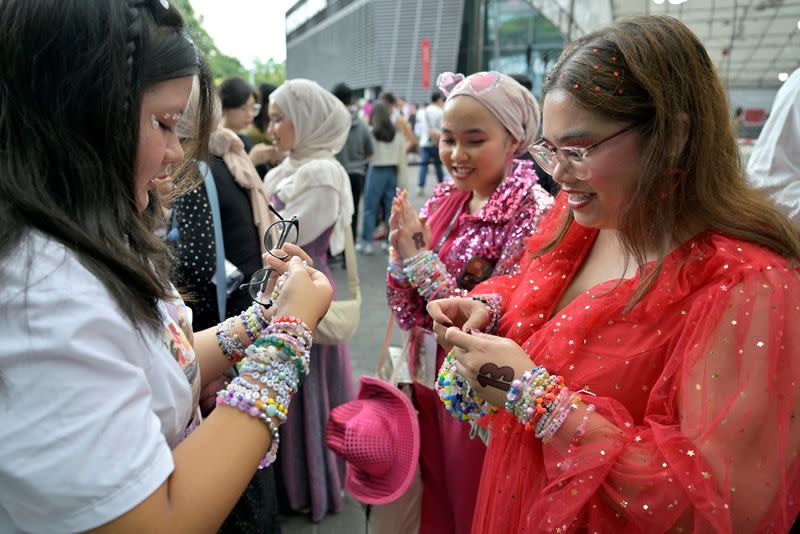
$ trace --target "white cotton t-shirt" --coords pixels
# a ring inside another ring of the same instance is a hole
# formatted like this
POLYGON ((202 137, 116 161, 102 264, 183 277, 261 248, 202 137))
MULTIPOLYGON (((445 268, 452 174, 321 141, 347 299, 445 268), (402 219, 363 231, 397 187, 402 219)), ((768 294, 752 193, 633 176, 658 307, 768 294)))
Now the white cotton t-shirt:
POLYGON ((151 495, 170 475, 174 467, 171 450, 199 423, 198 400, 201 377, 191 344, 191 311, 179 300, 159 303, 164 327, 159 331, 138 332, 118 308, 109 291, 64 245, 33 231, 0 267, 0 494, 0 532, 74 532, 95 528, 123 515, 151 495))

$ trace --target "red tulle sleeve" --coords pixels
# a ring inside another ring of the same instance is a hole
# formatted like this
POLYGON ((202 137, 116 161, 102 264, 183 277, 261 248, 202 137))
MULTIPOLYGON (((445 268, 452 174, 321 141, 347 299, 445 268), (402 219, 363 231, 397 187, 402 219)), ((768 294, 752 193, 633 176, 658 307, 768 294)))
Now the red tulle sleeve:
MULTIPOLYGON (((540 458, 546 471, 546 483, 538 490, 525 489, 525 474, 502 481, 496 479, 480 492, 485 501, 476 517, 476 529, 489 513, 495 528, 505 506, 519 532, 572 532, 588 528, 588 532, 788 532, 800 508, 799 462, 800 430, 797 417, 800 406, 800 282, 796 271, 773 265, 747 271, 736 281, 702 289, 687 306, 685 323, 670 340, 662 373, 652 389, 643 418, 635 418, 618 400, 584 395, 584 401, 596 404, 597 412, 590 416, 588 431, 579 444, 570 445, 584 410, 576 410, 551 442, 538 446, 529 435, 521 435, 519 426, 507 425, 499 431, 517 435, 522 444, 511 452, 540 458)), ((501 454, 488 455, 483 474, 506 468, 511 459, 501 454)), ((535 462, 518 470, 537 468, 535 462)))

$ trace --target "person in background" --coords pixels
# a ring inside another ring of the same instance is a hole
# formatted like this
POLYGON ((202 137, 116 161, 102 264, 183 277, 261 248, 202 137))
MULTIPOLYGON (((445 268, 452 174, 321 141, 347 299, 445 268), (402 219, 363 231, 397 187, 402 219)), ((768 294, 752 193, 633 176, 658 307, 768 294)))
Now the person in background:
POLYGON ((368 121, 369 121, 369 119, 373 104, 373 99, 370 98, 365 102, 363 106, 361 111, 363 120, 368 121))
POLYGON ((483 419, 491 431, 472 525, 472 533, 585 532, 788 533, 800 509, 800 388, 800 229, 748 183, 730 121, 727 97, 714 62, 695 34, 683 22, 669 16, 640 16, 621 19, 569 43, 543 85, 542 136, 530 150, 563 187, 537 234, 527 241, 519 274, 491 279, 476 287, 468 298, 444 299, 427 305, 440 341, 452 350, 442 368, 437 390, 449 411, 460 419, 483 419))
POLYGON ((800 68, 795 70, 781 87, 776 95, 771 112, 756 142, 749 160, 747 170, 752 184, 759 190, 771 197, 782 211, 788 215, 796 224, 800 225, 800 68))
POLYGON ((382 92, 379 99, 382 102, 389 114, 391 121, 402 134, 405 142, 404 151, 406 152, 412 147, 416 140, 410 126, 404 117, 402 112, 402 108, 399 104, 397 98, 390 92, 382 92))
MULTIPOLYGON (((403 192, 394 202, 390 221, 392 250, 387 282, 387 302, 400 327, 410 331, 412 369, 430 332, 431 321, 424 311, 425 304, 434 299, 463 295, 483 279, 517 272, 524 247, 524 240, 536 232, 540 221, 553 203, 553 198, 537 184, 537 177, 530 162, 516 159, 537 136, 540 110, 533 95, 509 77, 495 72, 483 72, 467 77, 446 73, 439 76, 438 85, 447 98, 442 121, 441 157, 454 180, 438 185, 418 217, 403 192), (472 87, 490 88, 482 92, 472 87)), ((431 384, 422 384, 416 379, 413 389, 415 405, 418 411, 421 437, 420 461, 423 489, 420 534, 469 532, 472 516, 465 511, 474 509, 485 446, 481 439, 470 440, 470 426, 453 420, 436 397, 431 384)), ((445 356, 445 351, 438 350, 433 368, 438 369, 445 356)))
MULTIPOLYGON (((406 164, 406 156, 417 144, 417 140, 410 125, 404 117, 402 113, 402 108, 398 105, 398 101, 392 92, 384 92, 379 95, 379 100, 386 108, 390 116, 392 123, 399 132, 403 134, 402 156, 398 165, 396 173, 398 185, 402 184, 405 189, 407 182, 407 174, 408 168, 406 164)), ((387 221, 389 214, 385 209, 383 203, 379 203, 377 209, 376 215, 375 232, 372 239, 383 242, 384 250, 388 250, 388 245, 386 239, 389 233, 387 221)))
POLYGON ((416 125, 419 139, 420 155, 420 163, 417 188, 417 196, 424 196, 426 180, 429 164, 433 164, 437 180, 440 184, 444 178, 441 160, 439 154, 439 141, 441 134, 442 109, 444 104, 444 97, 440 91, 434 90, 431 96, 431 103, 417 111, 416 125))
MULTIPOLYGON (((327 258, 328 249, 335 257, 345 248, 345 233, 349 232, 354 210, 348 175, 335 156, 345 144, 352 122, 349 112, 335 96, 312 81, 301 79, 285 81, 270 97, 269 107, 271 136, 275 145, 289 155, 265 176, 265 184, 273 204, 285 218, 296 216, 300 219, 298 244, 306 249, 313 260, 315 267, 334 284, 327 258)), ((306 379, 281 434, 285 454, 278 463, 279 480, 283 482, 291 509, 297 511, 309 508, 312 521, 321 521, 326 514, 340 512, 343 506, 342 493, 345 467, 327 447, 324 440, 325 426, 331 409, 354 398, 351 366, 347 343, 336 345, 314 344, 310 357, 316 370, 306 379)))
POLYGON ((342 164, 349 177, 353 199, 354 211, 351 227, 355 241, 357 235, 359 206, 365 183, 368 162, 373 153, 373 145, 368 127, 358 115, 358 110, 352 106, 352 90, 345 83, 339 83, 333 89, 333 94, 347 107, 351 117, 351 124, 347 139, 343 148, 335 157, 342 164))
MULTIPOLYGON (((240 137, 245 144, 245 149, 249 155, 256 144, 266 144, 272 149, 266 153, 266 161, 259 163, 254 162, 259 175, 262 177, 282 159, 284 155, 275 149, 268 134, 269 121, 268 110, 268 102, 269 96, 276 88, 276 86, 268 83, 261 83, 258 87, 259 97, 257 100, 260 106, 258 111, 253 118, 251 126, 240 132, 240 137)), ((260 161, 260 157, 255 159, 260 161)))
MULTIPOLYGON (((362 239, 357 245, 356 249, 365 255, 370 255, 374 253, 373 239, 379 208, 382 207, 384 213, 390 213, 392 204, 397 188, 398 170, 404 157, 404 140, 391 118, 389 109, 380 101, 374 104, 370 118, 370 131, 375 152, 369 167, 367 175, 364 200, 362 239)), ((384 240, 384 250, 388 250, 388 242, 384 240)))
POLYGON ((0 442, 0 532, 216 532, 259 467, 271 464, 278 450, 278 429, 308 368, 308 347, 314 326, 330 305, 333 288, 324 276, 300 260, 310 260, 298 247, 287 247, 290 262, 274 261, 276 272, 285 274, 276 296, 270 310, 255 305, 242 317, 230 317, 215 328, 194 332, 191 327, 191 313, 171 283, 171 258, 166 243, 154 232, 165 223, 156 184, 174 168, 176 195, 194 187, 198 175, 182 172, 206 155, 212 119, 213 80, 173 3, 152 0, 136 2, 31 0, 3 2, 0 11, 0 296, 0 442), (239 377, 219 391, 216 409, 203 421, 198 410, 199 393, 236 361, 244 362, 239 377), (195 79, 200 93, 192 143, 182 145, 175 128, 185 110, 195 79), (264 367, 273 379, 269 385, 257 379, 264 367), (38 392, 47 392, 42 402, 31 402, 38 392), (63 85, 45 80, 70 80, 63 85))
POLYGON ((257 94, 250 84, 240 77, 231 77, 223 81, 219 87, 219 96, 222 107, 222 114, 221 127, 228 129, 239 134, 248 149, 248 155, 254 165, 263 165, 276 158, 274 147, 263 142, 256 143, 242 132, 252 125, 254 117, 260 113, 262 105, 257 99, 257 94))

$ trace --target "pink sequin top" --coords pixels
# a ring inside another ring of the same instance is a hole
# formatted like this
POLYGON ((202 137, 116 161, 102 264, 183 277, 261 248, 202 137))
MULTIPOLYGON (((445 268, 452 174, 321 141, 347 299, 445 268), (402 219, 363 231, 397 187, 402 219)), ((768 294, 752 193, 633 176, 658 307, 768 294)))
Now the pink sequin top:
MULTIPOLYGON (((439 269, 446 269, 457 281, 471 258, 479 257, 496 265, 491 276, 517 273, 524 248, 525 239, 535 233, 543 216, 553 204, 553 198, 537 183, 538 179, 530 161, 516 160, 514 171, 498 187, 480 211, 471 215, 467 208, 472 193, 459 190, 450 182, 439 184, 420 212, 421 216, 426 218, 434 236, 450 225, 453 219, 438 212, 446 202, 461 201, 460 213, 452 229, 439 252, 439 269)), ((412 286, 405 280, 399 280, 390 274, 387 278, 387 301, 401 328, 409 329, 415 326, 430 327, 430 319, 425 312, 425 301, 420 294, 425 288, 412 286)), ((437 293, 440 298, 465 295, 464 289, 452 284, 444 290, 437 293)))

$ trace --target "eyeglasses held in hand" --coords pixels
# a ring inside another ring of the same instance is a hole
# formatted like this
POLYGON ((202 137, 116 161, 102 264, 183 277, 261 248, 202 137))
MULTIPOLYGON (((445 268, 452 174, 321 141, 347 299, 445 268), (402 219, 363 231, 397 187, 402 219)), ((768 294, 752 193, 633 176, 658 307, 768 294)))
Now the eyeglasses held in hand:
MULTIPOLYGON (((279 212, 270 204, 268 208, 279 220, 270 225, 264 235, 264 245, 269 254, 278 259, 285 261, 289 255, 281 249, 287 243, 296 244, 299 236, 299 219, 295 216, 286 221, 279 212)), ((255 302, 266 308, 271 307, 273 303, 269 295, 264 294, 271 275, 275 270, 270 267, 260 269, 253 274, 249 283, 240 285, 240 289, 247 288, 250 296, 255 302)))

